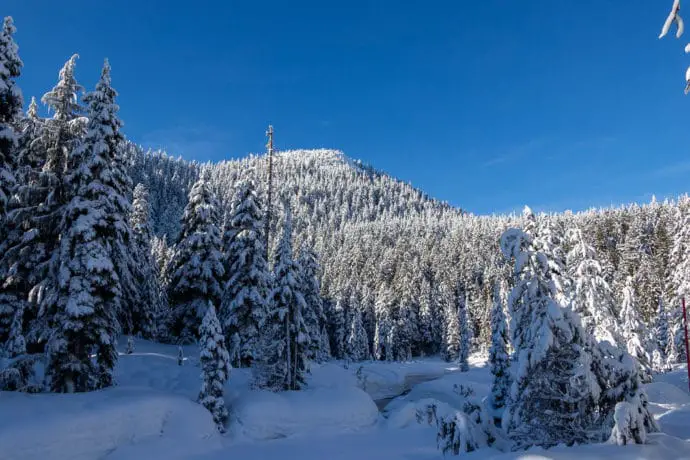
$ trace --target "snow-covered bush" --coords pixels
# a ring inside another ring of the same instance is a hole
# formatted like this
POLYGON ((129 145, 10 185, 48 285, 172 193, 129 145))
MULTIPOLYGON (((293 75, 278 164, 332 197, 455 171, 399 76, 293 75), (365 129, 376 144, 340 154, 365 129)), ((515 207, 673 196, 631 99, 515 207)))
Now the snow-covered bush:
POLYGON ((627 402, 621 402, 616 405, 614 416, 615 424, 608 442, 619 445, 636 444, 644 444, 646 441, 646 430, 642 419, 637 409, 631 404, 627 402))
POLYGON ((38 393, 44 391, 44 386, 42 382, 41 368, 44 364, 44 356, 37 354, 27 355, 25 354, 12 359, 0 359, 0 391, 17 391, 29 393, 38 393))
POLYGON ((487 445, 487 438, 485 432, 466 414, 460 411, 450 414, 438 419, 437 445, 444 455, 450 453, 456 456, 462 452, 471 452, 487 445))

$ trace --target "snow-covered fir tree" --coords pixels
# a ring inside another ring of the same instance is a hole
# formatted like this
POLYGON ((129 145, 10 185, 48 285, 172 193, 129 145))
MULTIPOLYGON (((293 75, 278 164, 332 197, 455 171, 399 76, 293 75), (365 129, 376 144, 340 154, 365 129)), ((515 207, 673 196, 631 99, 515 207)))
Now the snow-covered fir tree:
POLYGON ((13 173, 14 162, 17 146, 17 131, 23 103, 22 93, 16 83, 16 79, 20 76, 20 72, 23 64, 18 55, 18 47, 14 40, 13 35, 16 31, 12 17, 4 17, 2 30, 0 34, 0 237, 4 237, 5 225, 4 221, 9 199, 15 185, 15 179, 13 173))
POLYGON ((469 369, 468 359, 470 351, 471 335, 467 310, 467 303, 465 289, 459 289, 457 296, 458 302, 458 306, 457 310, 458 314, 458 323, 460 331, 460 342, 458 352, 458 361, 460 372, 467 372, 469 369))
POLYGON ((346 354, 348 360, 355 361, 361 361, 369 358, 369 341, 362 320, 362 315, 360 309, 354 309, 351 315, 350 327, 346 342, 346 354))
POLYGON ((292 244, 292 226, 290 206, 287 200, 284 205, 285 215, 282 235, 277 247, 274 271, 274 287, 271 299, 270 311, 263 326, 262 355, 257 374, 257 384, 261 387, 277 390, 297 390, 306 386, 307 360, 310 338, 302 314, 305 304, 304 298, 300 289, 299 276, 300 270, 293 257, 292 244))
POLYGON ((65 190, 71 198, 66 208, 60 227, 60 246, 53 259, 53 269, 59 284, 50 309, 52 330, 49 345, 49 360, 47 372, 52 390, 58 392, 86 391, 109 386, 113 384, 113 369, 117 360, 116 342, 119 329, 117 316, 122 306, 122 293, 121 282, 114 258, 115 248, 122 243, 122 229, 127 226, 127 216, 120 212, 118 201, 127 199, 119 195, 113 183, 112 169, 117 147, 111 142, 118 134, 119 125, 115 100, 116 92, 111 88, 110 67, 107 61, 94 91, 84 97, 88 110, 89 119, 85 138, 69 156, 65 190))
POLYGON ((495 421, 499 426, 508 398, 511 384, 510 373, 510 365, 507 347, 508 347, 508 339, 501 287, 501 283, 497 282, 494 288, 492 309, 491 312, 491 334, 492 340, 489 352, 489 361, 493 378, 489 403, 495 421))
POLYGON ((394 294, 390 288, 386 286, 382 286, 376 297, 375 310, 376 322, 375 326, 374 347, 374 357, 379 360, 393 361, 394 348, 391 339, 393 336, 393 332, 394 325, 391 317, 392 305, 395 303, 394 294))
POLYGON ((636 359, 643 367, 648 369, 650 366, 650 358, 643 344, 643 339, 646 335, 643 324, 640 317, 640 313, 637 308, 633 284, 633 277, 629 276, 623 289, 623 299, 620 312, 621 333, 628 353, 636 359))
POLYGON ((220 316, 228 344, 239 340, 240 348, 239 352, 241 364, 248 367, 259 355, 261 325, 265 320, 268 311, 271 277, 265 255, 263 231, 263 217, 260 204, 256 195, 254 182, 249 179, 239 184, 228 225, 234 235, 228 244, 226 257, 230 271, 223 296, 223 301, 220 316))
POLYGON ((224 386, 230 376, 231 368, 229 355, 225 343, 225 338, 213 304, 209 304, 199 330, 199 339, 200 359, 202 383, 198 401, 211 412, 214 421, 221 432, 225 432, 225 426, 229 415, 224 403, 224 386))
POLYGON ((457 360, 459 356, 461 343, 461 332, 457 308, 455 308, 451 305, 446 307, 445 314, 444 342, 444 346, 442 350, 442 357, 449 362, 457 360))
POLYGON ((302 245, 299 252, 298 261, 298 265, 300 269, 300 289, 304 296, 305 302, 305 309, 303 313, 304 319, 310 337, 308 355, 308 359, 312 361, 323 362, 331 357, 322 348, 322 339, 321 335, 322 327, 326 320, 323 309, 323 300, 320 293, 321 289, 319 279, 319 266, 318 257, 315 251, 306 245, 302 245))
MULTIPOLYGON (((15 28, 11 17, 5 17, 0 35, 0 241, 5 241, 9 233, 9 224, 7 214, 10 198, 14 191, 16 183, 13 171, 17 164, 16 157, 18 153, 18 131, 23 100, 21 92, 15 81, 20 75, 22 63, 18 55, 18 48, 13 38, 15 28)), ((0 264, 0 344, 8 339, 15 311, 24 309, 22 299, 16 296, 12 285, 13 281, 3 271, 0 264)), ((4 245, 0 242, 0 250, 4 245)))
POLYGON ((20 183, 10 203, 11 232, 1 244, 0 272, 11 273, 5 280, 3 292, 22 305, 17 308, 24 308, 24 319, 23 326, 27 347, 37 351, 43 351, 49 338, 51 318, 47 313, 55 302, 58 285, 57 272, 49 269, 55 266, 61 238, 61 221, 70 196, 67 192, 64 178, 68 155, 76 148, 84 133, 86 118, 81 117, 82 108, 77 99, 82 90, 74 77, 76 54, 61 69, 57 85, 43 96, 43 100, 54 113, 51 118, 38 122, 30 116, 26 120, 27 129, 20 138, 23 146, 29 145, 30 152, 21 151, 19 157, 20 183), (36 128, 35 132, 29 129, 30 125, 36 128), (28 135, 37 137, 29 140, 28 135))
POLYGON ((333 307, 331 316, 332 342, 331 349, 334 357, 341 359, 346 358, 346 342, 348 333, 348 329, 347 316, 348 318, 347 304, 349 300, 349 296, 347 292, 338 293, 333 307))
POLYGON ((595 249, 586 242, 580 229, 570 228, 567 234, 571 249, 568 253, 567 260, 570 275, 574 283, 572 294, 572 308, 580 315, 583 325, 588 333, 593 335, 599 341, 606 340, 615 345, 620 345, 620 337, 618 333, 618 323, 615 316, 613 293, 603 275, 601 265, 597 259, 595 249))
POLYGON ((138 183, 134 190, 130 223, 133 234, 136 253, 135 257, 138 262, 137 279, 139 303, 132 310, 132 330, 148 339, 156 338, 158 330, 158 321, 165 317, 161 300, 161 288, 159 284, 152 252, 152 232, 150 214, 149 193, 145 186, 138 183))
POLYGON ((512 321, 512 340, 515 351, 511 366, 512 384, 508 403, 503 418, 503 426, 517 447, 526 447, 531 445, 552 446, 562 442, 569 444, 588 441, 590 429, 597 417, 597 405, 600 389, 591 370, 592 357, 588 352, 586 346, 588 339, 580 324, 579 318, 568 308, 564 308, 555 300, 559 291, 551 276, 549 261, 545 254, 535 249, 533 236, 517 229, 509 229, 501 236, 501 249, 505 257, 515 261, 514 285, 509 298, 512 321))
POLYGON ((654 334, 654 342, 655 349, 659 351, 660 357, 665 359, 668 342, 669 330, 669 319, 664 304, 663 300, 660 296, 658 304, 658 309, 653 330, 654 334))
POLYGON ((209 303, 216 305, 220 303, 222 292, 222 283, 224 272, 220 250, 221 242, 220 231, 217 226, 218 218, 218 204, 207 180, 202 177, 192 188, 189 195, 189 202, 182 217, 183 225, 179 240, 175 248, 174 256, 170 263, 170 280, 168 286, 168 300, 171 310, 170 333, 174 339, 181 343, 192 343, 198 336, 198 330, 209 303))

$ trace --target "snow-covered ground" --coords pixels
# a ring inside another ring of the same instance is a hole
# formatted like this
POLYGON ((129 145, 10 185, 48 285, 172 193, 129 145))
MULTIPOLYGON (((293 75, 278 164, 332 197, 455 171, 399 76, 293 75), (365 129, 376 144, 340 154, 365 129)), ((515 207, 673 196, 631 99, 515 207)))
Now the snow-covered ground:
MULTIPOLYGON (((488 369, 481 358, 474 356, 469 373, 461 373, 453 366, 434 358, 405 363, 372 362, 352 364, 346 369, 342 362, 313 366, 308 390, 275 394, 249 390, 249 371, 234 369, 227 386, 226 399, 233 413, 229 433, 224 436, 218 434, 207 411, 194 402, 200 385, 200 379, 195 347, 185 347, 185 365, 177 366, 177 347, 137 341, 134 355, 122 355, 117 370, 117 387, 94 393, 73 395, 34 395, 0 392, 0 460, 59 459, 182 459, 219 460, 228 458, 269 460, 298 458, 302 460, 376 459, 437 460, 443 457, 436 448, 436 429, 417 423, 414 408, 419 401, 434 400, 456 408, 462 400, 453 390, 454 384, 470 386, 480 399, 488 394, 491 381, 488 369), (380 415, 376 402, 385 407, 380 415)), ((511 453, 486 449, 464 455, 471 458, 502 459, 581 459, 585 458, 628 459, 690 459, 690 398, 685 367, 657 377, 655 382, 647 386, 648 395, 663 432, 651 435, 649 444, 642 446, 595 445, 511 453)))

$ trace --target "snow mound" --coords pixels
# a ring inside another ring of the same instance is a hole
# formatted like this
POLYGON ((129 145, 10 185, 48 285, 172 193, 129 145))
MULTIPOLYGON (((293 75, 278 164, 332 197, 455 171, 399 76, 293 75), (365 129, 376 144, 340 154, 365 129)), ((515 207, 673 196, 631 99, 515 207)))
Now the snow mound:
POLYGON ((72 460, 100 458, 130 445, 158 440, 173 441, 177 444, 198 445, 202 443, 210 446, 219 441, 216 428, 209 413, 202 407, 186 398, 161 394, 143 389, 124 389, 114 388, 92 393, 65 395, 46 394, 30 395, 15 393, 0 393, 0 459, 42 460, 46 458, 72 460))
POLYGON ((491 387, 491 375, 482 369, 470 369, 470 371, 461 373, 457 372, 446 375, 438 379, 416 384, 407 395, 392 400, 384 409, 389 418, 397 417, 396 412, 403 411, 410 411, 409 404, 414 404, 419 401, 434 400, 440 403, 446 404, 455 409, 460 410, 467 399, 455 391, 455 385, 461 385, 470 388, 474 391, 473 396, 480 400, 488 395, 491 387))
POLYGON ((304 434, 339 432, 350 432, 374 425, 377 421, 379 414, 376 406, 370 397, 360 389, 343 387, 335 389, 319 388, 293 392, 274 393, 266 391, 253 391, 242 394, 233 402, 231 411, 239 426, 242 434, 253 439, 272 439, 304 434))

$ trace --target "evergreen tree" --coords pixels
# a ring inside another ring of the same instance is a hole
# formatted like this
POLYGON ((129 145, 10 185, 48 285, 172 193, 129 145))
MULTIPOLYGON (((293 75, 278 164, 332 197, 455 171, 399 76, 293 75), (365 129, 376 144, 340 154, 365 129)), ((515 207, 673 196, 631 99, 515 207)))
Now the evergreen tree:
POLYGON ((444 347, 442 351, 442 356, 444 360, 449 362, 457 360, 460 355, 461 335, 458 313, 457 309, 451 306, 447 306, 445 314, 446 318, 445 322, 444 343, 444 347))
POLYGON ((468 360, 470 349, 471 333, 469 325, 467 310, 467 304, 465 292, 463 289, 459 289, 457 297, 458 301, 458 323, 460 330, 460 345, 458 351, 458 363, 461 372, 467 372, 469 369, 468 360))
POLYGON ((636 304, 633 283, 633 279, 630 275, 626 281, 623 291, 623 301, 620 313, 620 319, 622 324, 621 331, 628 353, 636 359, 645 369, 649 369, 650 365, 650 359, 643 345, 642 338, 646 336, 644 329, 644 325, 641 320, 639 311, 636 304))
POLYGON ((299 289, 299 267, 293 259, 292 248, 292 226, 290 206, 285 201, 285 219, 282 237, 278 244, 274 272, 274 287, 272 297, 272 309, 264 326, 265 335, 263 345, 259 386, 275 390, 297 390, 306 386, 307 359, 309 336, 302 314, 305 304, 303 296, 299 289))
POLYGON ((348 293, 339 293, 334 308, 333 306, 332 323, 333 339, 331 349, 335 358, 342 359, 346 358, 346 343, 348 331, 347 317, 348 313, 346 309, 346 305, 348 300, 348 293))
POLYGON ((216 224, 218 220, 218 207, 216 199, 206 179, 202 177, 192 188, 189 195, 189 201, 182 219, 182 230, 170 267, 170 282, 168 286, 168 299, 171 310, 170 334, 181 343, 191 343, 197 338, 198 327, 205 314, 209 302, 216 304, 220 302, 224 272, 220 251, 221 239, 219 230, 216 224))
MULTIPOLYGON (((0 36, 0 250, 4 250, 4 241, 8 238, 10 231, 10 226, 6 215, 11 195, 14 191, 16 184, 13 170, 16 165, 18 124, 21 117, 22 95, 15 81, 19 77, 22 64, 17 52, 18 48, 12 37, 15 31, 12 18, 6 16, 0 36)), ((23 310, 24 306, 21 297, 16 295, 14 283, 9 274, 0 266, 0 312, 0 344, 8 339, 16 311, 23 310)))
POLYGON ((515 261, 514 286, 509 299, 513 324, 511 328, 515 350, 511 371, 513 381, 508 405, 503 418, 503 426, 519 448, 533 445, 552 446, 562 442, 569 444, 588 441, 591 425, 597 418, 597 405, 600 389, 591 370, 592 357, 588 352, 586 346, 588 338, 579 323, 579 318, 568 308, 562 308, 555 299, 558 293, 558 288, 551 278, 549 260, 543 253, 536 250, 531 235, 516 229, 507 229, 501 238, 501 246, 504 256, 515 261))
POLYGON ((63 238, 61 234, 63 216, 67 213, 66 206, 73 193, 65 180, 65 173, 68 169, 67 160, 69 154, 79 148, 85 129, 87 119, 80 116, 82 108, 77 99, 83 88, 76 82, 74 74, 77 55, 73 55, 59 72, 59 80, 55 87, 41 98, 53 112, 53 117, 38 123, 38 138, 29 143, 37 156, 22 157, 22 161, 30 161, 21 167, 28 170, 29 182, 21 185, 12 210, 12 226, 15 230, 7 242, 7 250, 3 252, 1 266, 9 267, 12 274, 12 289, 17 297, 26 302, 24 327, 27 346, 36 351, 43 351, 50 338, 52 317, 47 313, 53 310, 58 293, 59 282, 56 269, 59 247, 63 238))
POLYGON ((71 197, 60 226, 60 247, 54 259, 55 276, 59 282, 57 295, 51 309, 53 330, 49 345, 49 362, 47 372, 50 378, 51 390, 58 392, 86 391, 113 385, 113 369, 117 360, 116 341, 119 329, 117 314, 121 309, 122 295, 121 282, 113 256, 117 246, 122 244, 121 228, 126 227, 126 215, 119 212, 118 201, 127 199, 119 195, 113 184, 112 166, 115 154, 112 138, 118 135, 117 106, 114 100, 116 94, 110 84, 110 68, 106 60, 101 77, 94 91, 85 96, 84 100, 88 105, 89 120, 85 139, 69 156, 69 173, 66 177, 66 190, 71 197), (90 357, 95 354, 95 363, 90 357))
POLYGON ((3 27, 0 33, 0 237, 5 237, 5 225, 4 220, 10 195, 15 184, 15 180, 12 169, 17 147, 17 129, 23 103, 22 94, 15 81, 19 76, 23 64, 18 55, 18 48, 12 36, 16 32, 12 17, 4 17, 3 27))
POLYGON ((664 307, 663 299, 659 297, 658 310, 654 327, 654 338, 656 350, 660 352, 662 358, 665 357, 668 343, 669 330, 668 315, 664 307))
POLYGON ((500 284, 496 283, 494 288, 492 309, 491 314, 491 328, 492 338, 491 347, 489 353, 489 360, 493 377, 491 393, 489 403, 495 422, 499 425, 506 404, 508 399, 511 383, 509 366, 510 364, 507 350, 508 338, 501 294, 500 284))
POLYGON ((324 355, 321 349, 321 334, 322 326, 325 322, 325 316, 323 310, 323 300, 320 293, 321 289, 318 274, 320 268, 317 255, 312 249, 303 245, 300 250, 298 260, 298 265, 300 268, 300 289, 304 296, 306 306, 303 313, 306 326, 310 336, 308 355, 308 359, 313 361, 322 362, 328 358, 328 355, 324 355))
POLYGON ((668 335, 667 339, 665 352, 666 358, 666 362, 667 366, 671 367, 676 364, 680 361, 680 355, 678 351, 677 342, 676 338, 679 334, 682 328, 680 325, 675 325, 668 328, 668 335))
POLYGON ((324 362, 331 358, 330 339, 325 324, 324 324, 321 331, 320 338, 320 346, 319 350, 320 358, 320 362, 324 362))
POLYGON ((369 358, 368 339, 362 320, 362 315, 360 309, 355 309, 352 314, 349 333, 347 338, 346 351, 347 349, 346 355, 349 360, 356 361, 361 361, 369 358))
POLYGON ((392 306, 396 300, 393 297, 393 292, 387 286, 382 286, 376 298, 375 309, 376 320, 374 342, 374 355, 376 359, 391 361, 394 359, 394 347, 391 339, 394 337, 394 325, 391 316, 392 306))
POLYGON ((239 336, 241 365, 248 366, 259 357, 261 323, 265 321, 268 308, 268 300, 271 277, 265 257, 264 240, 262 234, 263 219, 260 206, 256 196, 254 182, 250 179, 243 182, 238 186, 233 213, 228 224, 234 235, 228 247, 226 257, 230 271, 223 298, 221 318, 227 340, 231 340, 235 335, 239 336))
POLYGON ((202 384, 198 399, 199 403, 208 409, 221 432, 225 432, 225 427, 228 417, 228 413, 224 401, 224 386, 230 375, 231 370, 230 359, 225 344, 225 338, 215 311, 213 304, 209 304, 199 330, 200 363, 202 370, 202 384))
POLYGON ((139 183, 134 190, 134 196, 130 218, 130 224, 132 229, 136 251, 136 260, 140 263, 137 272, 137 279, 139 303, 132 311, 133 331, 139 333, 149 340, 157 337, 157 326, 156 321, 162 317, 162 309, 158 279, 155 273, 155 263, 153 256, 151 244, 152 232, 150 216, 149 194, 147 188, 139 183))
POLYGON ((614 311, 614 301, 612 292, 602 273, 602 268, 596 256, 595 249, 585 241, 581 231, 576 228, 568 230, 568 239, 572 248, 568 254, 567 259, 570 273, 574 283, 572 308, 580 315, 583 325, 588 333, 593 335, 597 340, 608 340, 611 344, 616 345, 621 343, 614 311))

